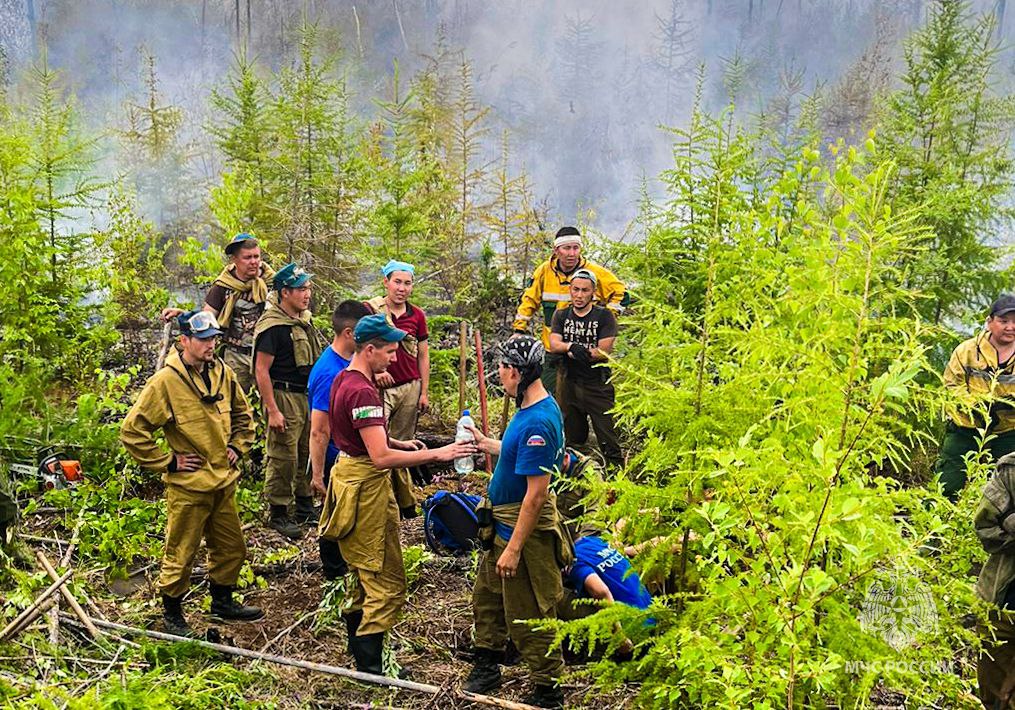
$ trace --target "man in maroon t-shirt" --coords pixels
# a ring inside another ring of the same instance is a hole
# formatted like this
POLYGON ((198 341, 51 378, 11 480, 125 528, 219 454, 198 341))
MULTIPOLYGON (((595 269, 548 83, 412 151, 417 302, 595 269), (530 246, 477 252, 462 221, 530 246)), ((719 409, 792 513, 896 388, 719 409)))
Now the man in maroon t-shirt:
POLYGON ((381 313, 361 318, 354 330, 356 350, 348 368, 338 375, 332 385, 329 409, 331 437, 341 452, 332 472, 321 518, 319 533, 323 538, 337 540, 343 557, 359 579, 351 610, 345 615, 350 649, 359 671, 383 674, 382 655, 384 633, 393 627, 405 600, 406 582, 398 531, 399 511, 389 479, 389 470, 468 456, 477 450, 473 443, 456 443, 430 451, 418 440, 404 441, 389 437, 382 399, 375 383, 376 375, 386 370, 394 360, 406 332, 393 327, 381 313))
MULTIPOLYGON (((373 312, 385 315, 392 326, 405 332, 406 336, 397 347, 395 361, 383 372, 378 374, 376 380, 379 387, 383 389, 384 401, 390 434, 397 439, 410 440, 415 437, 418 414, 428 408, 428 389, 430 374, 430 362, 426 316, 422 309, 409 303, 413 288, 414 266, 408 263, 391 260, 381 269, 386 295, 365 302, 373 312)), ((405 468, 392 471, 392 482, 402 518, 411 518, 417 515, 415 498, 409 473, 405 468)))

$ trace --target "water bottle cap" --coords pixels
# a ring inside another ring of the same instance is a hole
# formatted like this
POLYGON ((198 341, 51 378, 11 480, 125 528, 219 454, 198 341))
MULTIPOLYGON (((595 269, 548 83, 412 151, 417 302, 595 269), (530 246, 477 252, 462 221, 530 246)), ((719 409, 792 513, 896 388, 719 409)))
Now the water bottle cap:
POLYGON ((467 409, 463 411, 463 417, 466 416, 470 416, 470 410, 467 409))

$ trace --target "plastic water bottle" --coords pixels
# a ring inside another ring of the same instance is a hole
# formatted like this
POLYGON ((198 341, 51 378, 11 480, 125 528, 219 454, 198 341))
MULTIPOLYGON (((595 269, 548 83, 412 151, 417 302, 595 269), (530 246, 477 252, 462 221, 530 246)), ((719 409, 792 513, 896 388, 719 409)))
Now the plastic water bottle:
MULTIPOLYGON (((465 410, 461 418, 458 420, 455 439, 456 443, 465 443, 474 442, 475 438, 471 431, 465 427, 475 427, 475 423, 470 414, 469 410, 465 410)), ((456 473, 462 475, 470 473, 474 470, 474 461, 471 455, 454 459, 454 466, 456 473)))

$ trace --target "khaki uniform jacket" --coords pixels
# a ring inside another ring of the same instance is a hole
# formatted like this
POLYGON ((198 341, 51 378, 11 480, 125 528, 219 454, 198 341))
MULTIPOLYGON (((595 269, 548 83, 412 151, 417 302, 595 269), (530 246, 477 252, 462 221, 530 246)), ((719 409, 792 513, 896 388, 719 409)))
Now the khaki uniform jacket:
MULTIPOLYGON (((533 315, 541 309, 544 322, 541 337, 544 347, 549 349, 550 324, 555 310, 570 305, 570 275, 564 273, 558 269, 557 257, 555 256, 536 267, 530 284, 523 293, 513 325, 515 331, 527 332, 533 315)), ((615 315, 619 315, 629 303, 629 297, 623 283, 607 269, 581 258, 576 269, 588 269, 596 275, 597 283, 594 298, 596 303, 614 310, 615 315)))
MULTIPOLYGON (((972 412, 977 404, 982 411, 984 402, 993 402, 1004 399, 1010 404, 1015 404, 1015 358, 1011 359, 1004 369, 999 368, 997 352, 988 339, 989 331, 983 331, 978 335, 963 342, 954 350, 943 376, 944 383, 959 401, 948 413, 955 424, 961 427, 975 428, 981 425, 974 418, 972 412)), ((1005 408, 994 412, 995 425, 991 427, 991 432, 997 434, 1015 430, 1015 409, 1005 408)))
POLYGON ((981 598, 1000 606, 1003 602, 1008 586, 1015 578, 1015 454, 1009 454, 998 460, 996 473, 986 485, 974 518, 974 527, 983 547, 990 554, 980 573, 976 589, 981 598))
POLYGON ((204 492, 222 489, 234 482, 239 476, 239 470, 228 463, 227 446, 233 447, 240 455, 247 454, 254 439, 254 426, 251 407, 232 370, 219 358, 209 365, 212 395, 220 392, 222 399, 213 403, 202 403, 204 381, 200 374, 193 371, 188 372, 178 349, 174 348, 167 358, 165 366, 151 377, 121 425, 120 439, 128 453, 144 468, 162 473, 163 481, 194 491, 204 492), (175 453, 196 453, 204 459, 204 465, 197 471, 168 473, 168 467, 175 453), (155 441, 155 431, 162 429, 172 454, 164 452, 155 441))
POLYGON ((264 312, 256 323, 254 333, 254 355, 251 360, 251 373, 256 372, 256 360, 257 356, 256 343, 260 336, 269 329, 276 326, 287 326, 290 330, 290 335, 293 343, 295 363, 297 367, 312 367, 326 345, 313 324, 310 311, 303 311, 298 318, 292 318, 273 300, 269 298, 264 312))

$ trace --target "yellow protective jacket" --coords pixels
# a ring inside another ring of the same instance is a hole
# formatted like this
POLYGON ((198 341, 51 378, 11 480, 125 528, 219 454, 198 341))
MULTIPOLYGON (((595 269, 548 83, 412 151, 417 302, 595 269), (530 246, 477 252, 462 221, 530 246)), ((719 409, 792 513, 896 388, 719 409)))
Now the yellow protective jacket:
POLYGON ((234 482, 239 476, 239 470, 228 463, 227 446, 232 446, 241 456, 247 453, 254 439, 254 426, 251 407, 232 370, 220 358, 209 364, 211 391, 206 393, 202 376, 184 364, 178 349, 174 348, 167 358, 165 366, 151 377, 121 425, 120 439, 128 453, 144 468, 162 473, 162 481, 194 491, 204 492, 222 489, 234 482), (204 459, 204 465, 198 471, 169 473, 168 468, 175 453, 196 453, 204 459), (155 431, 161 428, 171 453, 166 453, 155 441, 155 431), (221 394, 221 399, 215 402, 202 402, 202 396, 221 394))
MULTIPOLYGON (((570 304, 570 275, 559 270, 556 255, 539 265, 535 270, 530 283, 524 292, 513 325, 513 330, 521 332, 528 332, 530 322, 534 314, 541 308, 544 322, 541 337, 544 347, 549 349, 550 323, 555 310, 566 307, 570 304)), ((600 305, 613 309, 616 314, 622 313, 630 300, 623 283, 607 269, 581 258, 575 270, 584 268, 593 272, 597 278, 595 301, 600 305)))
POLYGON ((944 383, 955 396, 957 401, 954 406, 950 407, 948 413, 955 424, 961 427, 976 428, 983 426, 985 419, 984 414, 989 408, 990 432, 998 434, 1015 430, 1015 371, 1015 358, 1011 359, 1003 369, 999 367, 997 352, 989 339, 989 331, 983 331, 978 335, 963 342, 954 350, 943 375, 944 383))

